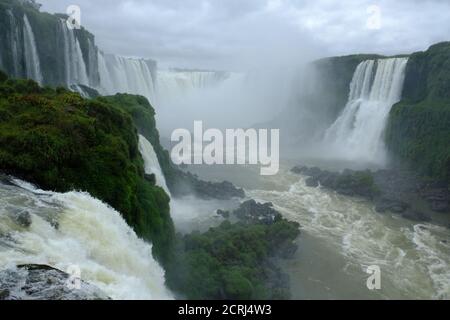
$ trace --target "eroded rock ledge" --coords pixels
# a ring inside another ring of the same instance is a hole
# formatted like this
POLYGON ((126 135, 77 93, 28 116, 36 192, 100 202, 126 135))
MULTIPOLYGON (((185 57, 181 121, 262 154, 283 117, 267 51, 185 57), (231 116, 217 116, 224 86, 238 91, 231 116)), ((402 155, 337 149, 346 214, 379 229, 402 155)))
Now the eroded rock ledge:
POLYGON ((445 183, 425 181, 415 174, 408 171, 397 170, 361 171, 345 170, 341 172, 332 172, 315 167, 297 166, 290 170, 297 174, 301 174, 307 176, 306 184, 310 187, 316 187, 321 186, 347 196, 359 196, 370 200, 374 202, 376 211, 380 213, 389 212, 402 215, 405 218, 416 221, 427 222, 432 221, 431 213, 435 212, 439 213, 450 214, 450 192, 445 183))
POLYGON ((96 287, 84 281, 80 280, 80 289, 69 286, 70 280, 69 274, 49 266, 45 265, 38 265, 32 264, 30 265, 20 265, 15 268, 0 271, 0 300, 107 300, 111 299, 106 294, 96 287))

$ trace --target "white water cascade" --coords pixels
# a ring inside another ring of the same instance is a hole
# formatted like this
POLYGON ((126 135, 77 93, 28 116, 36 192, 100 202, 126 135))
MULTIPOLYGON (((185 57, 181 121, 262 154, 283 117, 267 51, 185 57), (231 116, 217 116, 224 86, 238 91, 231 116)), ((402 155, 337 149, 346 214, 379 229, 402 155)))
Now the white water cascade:
POLYGON ((35 38, 30 24, 26 15, 24 15, 24 26, 23 30, 24 42, 24 52, 26 71, 26 77, 32 79, 41 84, 43 80, 40 67, 40 63, 38 54, 36 46, 35 38))
POLYGON ((201 71, 158 71, 157 94, 159 99, 168 99, 174 96, 186 94, 194 90, 211 87, 219 84, 229 77, 225 72, 201 71))
POLYGON ((83 85, 89 86, 90 84, 85 61, 84 60, 80 44, 73 31, 68 28, 65 20, 61 19, 60 22, 60 27, 62 31, 64 47, 65 72, 66 82, 67 86, 76 85, 82 84, 83 85))
POLYGON ((359 64, 354 74, 350 87, 349 100, 342 113, 332 126, 327 130, 324 140, 328 150, 333 156, 346 160, 368 162, 383 165, 386 160, 385 148, 383 140, 383 134, 391 107, 400 100, 404 81, 407 58, 388 58, 390 59, 368 60, 359 64))
POLYGON ((154 78, 153 78, 151 62, 140 58, 131 58, 108 54, 98 51, 98 60, 100 79, 99 91, 103 94, 128 93, 141 95, 145 97, 152 103, 155 99, 155 93, 154 78))
POLYGON ((113 299, 173 299, 172 294, 166 289, 164 271, 152 256, 152 246, 137 237, 118 212, 88 194, 78 192, 58 193, 39 190, 24 182, 15 180, 13 185, 0 183, 0 271, 13 268, 17 265, 26 264, 43 264, 65 271, 75 267, 80 269, 82 280, 96 286, 113 299), (20 225, 19 215, 24 213, 29 214, 31 218, 31 226, 20 225))
POLYGON ((170 196, 170 192, 167 186, 165 178, 160 166, 157 156, 152 145, 146 138, 139 134, 139 149, 144 160, 145 168, 145 174, 154 174, 156 178, 156 184, 165 190, 166 193, 170 196))
POLYGON ((7 13, 9 17, 10 29, 11 31, 9 35, 9 39, 11 50, 12 61, 13 67, 13 74, 16 78, 20 75, 21 71, 19 59, 19 54, 21 51, 20 46, 18 41, 19 37, 19 30, 16 21, 15 17, 11 10, 7 10, 7 13))

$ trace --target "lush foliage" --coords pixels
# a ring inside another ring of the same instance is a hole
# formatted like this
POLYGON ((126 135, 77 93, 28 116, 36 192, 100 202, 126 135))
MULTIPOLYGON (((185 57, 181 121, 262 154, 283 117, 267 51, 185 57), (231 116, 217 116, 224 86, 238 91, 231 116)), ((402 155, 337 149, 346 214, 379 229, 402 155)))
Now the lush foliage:
POLYGON ((166 276, 169 286, 174 290, 183 294, 190 299, 280 299, 289 297, 288 288, 275 284, 280 281, 279 272, 270 262, 270 258, 276 256, 278 250, 282 251, 283 245, 287 242, 291 242, 299 235, 298 224, 279 218, 274 224, 255 224, 237 223, 233 224, 227 221, 203 234, 193 233, 179 240, 175 261, 167 270, 166 276))
MULTIPOLYGON (((37 184, 42 188, 62 192, 75 189, 85 191, 106 202, 119 211, 140 236, 153 241, 156 255, 164 259, 169 251, 174 232, 169 213, 169 199, 163 190, 144 179, 143 161, 138 150, 137 132, 133 120, 129 115, 113 106, 102 101, 82 99, 79 94, 60 89, 40 88, 35 82, 28 80, 3 80, 0 84, 0 170, 37 184)), ((6 78, 1 74, 0 79, 6 78)))
POLYGON ((176 170, 171 164, 169 153, 161 146, 159 138, 159 133, 156 127, 155 116, 155 111, 145 97, 135 95, 123 94, 116 94, 115 96, 103 97, 99 97, 98 101, 104 102, 114 106, 128 113, 133 119, 139 133, 143 135, 146 139, 150 141, 155 150, 162 170, 170 187, 174 184, 176 178, 175 174, 176 170))
POLYGON ((392 153, 402 161, 411 165, 421 173, 432 178, 446 181, 450 183, 450 42, 433 45, 425 52, 421 52, 411 55, 407 67, 403 96, 403 100, 392 108, 386 134, 387 144, 392 153))

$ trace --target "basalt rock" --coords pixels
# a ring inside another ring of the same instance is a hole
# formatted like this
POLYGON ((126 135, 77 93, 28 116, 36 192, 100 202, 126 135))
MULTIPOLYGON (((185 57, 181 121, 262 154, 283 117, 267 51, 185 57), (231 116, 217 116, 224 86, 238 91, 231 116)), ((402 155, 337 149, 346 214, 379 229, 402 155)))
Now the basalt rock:
POLYGON ((245 193, 243 189, 235 187, 232 183, 227 181, 219 182, 202 181, 198 176, 191 173, 178 170, 177 173, 177 183, 172 188, 173 195, 178 196, 183 196, 192 194, 203 199, 208 199, 229 200, 233 198, 245 198, 245 193))
POLYGON ((372 199, 379 193, 374 183, 372 174, 368 171, 362 171, 344 170, 342 173, 332 172, 315 167, 310 168, 303 166, 299 166, 292 169, 291 171, 297 174, 301 174, 307 176, 306 185, 310 187, 316 187, 320 185, 326 188, 332 189, 341 194, 349 196, 360 196, 372 199))
POLYGON ((282 218, 281 214, 273 208, 273 203, 263 203, 265 204, 258 203, 254 200, 249 200, 242 203, 239 208, 233 211, 233 215, 242 221, 249 224, 254 223, 262 223, 268 225, 274 224, 274 223, 282 218))
POLYGON ((346 170, 342 172, 332 172, 315 167, 310 168, 303 166, 297 166, 290 171, 307 176, 306 185, 310 187, 316 187, 321 186, 347 196, 359 196, 374 202, 376 211, 382 213, 389 212, 402 215, 405 218, 415 221, 428 222, 432 220, 429 212, 417 208, 417 202, 423 202, 424 205, 428 204, 429 211, 444 213, 450 212, 450 192, 447 187, 445 182, 431 182, 426 183, 414 172, 404 170, 379 170, 375 172, 346 170), (411 199, 415 199, 414 203, 411 199))
POLYGON ((109 298, 106 294, 96 287, 84 281, 79 280, 79 288, 74 281, 72 286, 70 285, 71 281, 70 275, 57 269, 44 265, 20 265, 15 268, 4 270, 0 272, 0 300, 108 300, 109 298))

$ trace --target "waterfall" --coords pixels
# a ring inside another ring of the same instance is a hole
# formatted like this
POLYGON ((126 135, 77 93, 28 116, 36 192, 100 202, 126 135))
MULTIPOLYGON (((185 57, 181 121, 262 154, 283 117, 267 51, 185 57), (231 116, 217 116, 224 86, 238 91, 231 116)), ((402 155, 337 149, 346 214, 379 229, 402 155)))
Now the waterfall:
POLYGON ((20 37, 19 36, 19 29, 14 15, 11 10, 6 10, 9 17, 10 31, 8 35, 9 45, 11 49, 12 67, 12 72, 14 77, 19 77, 22 72, 19 56, 21 52, 21 48, 19 42, 20 37))
POLYGON ((139 149, 143 159, 144 159, 145 169, 145 174, 154 174, 156 178, 156 184, 165 190, 165 191, 170 197, 170 192, 167 186, 164 175, 162 171, 155 151, 152 145, 146 138, 139 134, 139 149))
POLYGON ((155 96, 154 76, 152 73, 152 68, 147 60, 139 58, 131 58, 108 54, 98 51, 98 61, 100 80, 99 91, 104 94, 126 93, 142 95, 148 99, 151 103, 154 102, 155 96))
POLYGON ((65 74, 66 84, 69 87, 74 84, 80 84, 84 85, 89 86, 90 84, 89 78, 87 72, 86 64, 84 60, 80 44, 73 30, 70 30, 67 26, 65 20, 61 19, 60 24, 61 31, 63 38, 63 42, 65 74))
POLYGON ((165 287, 164 271, 153 258, 151 245, 138 238, 118 212, 86 193, 75 192, 57 193, 40 190, 22 181, 15 180, 13 185, 0 184, 0 271, 24 264, 40 264, 49 265, 63 271, 67 271, 71 268, 79 268, 83 280, 96 286, 113 299, 173 299, 172 295, 165 287))
POLYGON ((33 32, 27 17, 28 16, 24 15, 24 28, 23 32, 24 36, 24 52, 26 71, 26 77, 34 80, 41 84, 43 79, 41 72, 39 58, 36 46, 36 44, 33 32))
POLYGON ((158 102, 162 104, 172 104, 177 100, 183 100, 186 95, 191 93, 196 90, 199 90, 216 86, 220 84, 227 79, 230 75, 223 72, 199 71, 158 71, 157 82, 157 92, 158 102))
POLYGON ((404 81, 407 58, 390 58, 388 59, 370 60, 360 63, 357 67, 350 86, 349 100, 342 113, 335 122, 327 131, 324 138, 327 149, 335 157, 353 161, 365 161, 383 165, 386 160, 386 153, 383 138, 383 134, 391 107, 400 100, 404 81))

